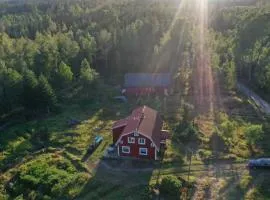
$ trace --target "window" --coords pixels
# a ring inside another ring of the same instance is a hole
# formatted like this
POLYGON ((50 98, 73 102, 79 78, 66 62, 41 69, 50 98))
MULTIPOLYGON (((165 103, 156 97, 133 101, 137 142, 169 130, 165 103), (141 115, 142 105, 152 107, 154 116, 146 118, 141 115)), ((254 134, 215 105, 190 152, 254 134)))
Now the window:
POLYGON ((138 140, 138 144, 143 144, 143 146, 146 142, 144 138, 139 138, 138 140))
POLYGON ((148 155, 148 149, 146 148, 139 148, 139 155, 148 155))
POLYGON ((134 136, 139 136, 138 132, 134 132, 134 136))
POLYGON ((128 143, 135 143, 135 138, 133 137, 128 137, 128 143))
POLYGON ((130 147, 126 146, 122 146, 122 153, 126 153, 126 154, 130 153, 130 147))

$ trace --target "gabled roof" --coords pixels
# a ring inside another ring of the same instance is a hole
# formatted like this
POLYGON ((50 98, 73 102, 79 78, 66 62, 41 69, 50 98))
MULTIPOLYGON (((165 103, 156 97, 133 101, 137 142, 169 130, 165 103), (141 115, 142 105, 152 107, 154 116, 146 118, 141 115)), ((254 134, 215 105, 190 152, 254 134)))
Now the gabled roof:
POLYGON ((127 124, 128 119, 126 118, 124 119, 122 119, 118 121, 116 121, 113 125, 112 129, 118 128, 121 127, 128 125, 127 124))
POLYGON ((166 87, 170 85, 171 83, 171 77, 170 73, 126 73, 124 79, 125 79, 124 86, 125 87, 166 87))
MULTIPOLYGON (((160 147, 162 122, 162 120, 160 116, 157 111, 146 106, 142 106, 134 110, 130 116, 123 120, 127 120, 126 123, 125 127, 119 139, 124 135, 127 135, 136 131, 137 132, 152 140, 152 141, 159 150, 160 147)), ((117 127, 116 125, 120 124, 124 124, 122 119, 121 121, 116 122, 114 126, 112 127, 117 127)))

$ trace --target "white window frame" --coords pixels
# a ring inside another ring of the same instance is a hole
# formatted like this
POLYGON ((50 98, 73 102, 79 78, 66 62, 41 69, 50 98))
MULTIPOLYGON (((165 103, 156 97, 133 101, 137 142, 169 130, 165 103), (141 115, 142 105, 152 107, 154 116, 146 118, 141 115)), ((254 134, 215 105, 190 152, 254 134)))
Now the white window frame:
POLYGON ((147 144, 146 143, 146 139, 144 138, 138 138, 138 144, 143 145, 147 144), (143 142, 139 141, 141 140, 145 141, 143 142))
POLYGON ((131 144, 135 144, 135 138, 133 137, 128 137, 128 143, 131 144))
POLYGON ((139 148, 139 155, 144 155, 144 156, 148 155, 148 148, 139 148), (141 150, 143 150, 147 153, 142 153, 141 150))
POLYGON ((121 148, 121 152, 125 154, 129 154, 130 152, 130 147, 128 146, 122 146, 121 148), (129 150, 128 151, 124 151, 125 148, 129 150))
POLYGON ((140 135, 139 134, 138 132, 134 132, 134 135, 135 137, 140 135))

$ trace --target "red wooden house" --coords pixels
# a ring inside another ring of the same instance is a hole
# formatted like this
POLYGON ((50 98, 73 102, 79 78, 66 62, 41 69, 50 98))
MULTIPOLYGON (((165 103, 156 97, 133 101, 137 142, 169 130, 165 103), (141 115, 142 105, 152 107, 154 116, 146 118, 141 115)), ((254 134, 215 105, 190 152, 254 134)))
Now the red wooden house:
POLYGON ((117 148, 118 156, 125 156, 139 158, 153 159, 156 160, 158 153, 164 144, 169 134, 166 131, 162 130, 162 126, 163 122, 158 112, 146 106, 142 106, 134 110, 130 116, 124 119, 119 120, 114 124, 112 128, 113 136, 113 142, 117 148))

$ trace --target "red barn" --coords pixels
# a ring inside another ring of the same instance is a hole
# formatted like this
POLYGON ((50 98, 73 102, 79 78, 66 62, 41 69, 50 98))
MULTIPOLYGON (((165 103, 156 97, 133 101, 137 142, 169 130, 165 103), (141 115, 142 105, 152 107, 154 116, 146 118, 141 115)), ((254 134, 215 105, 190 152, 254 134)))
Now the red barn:
POLYGON ((126 73, 125 76, 123 92, 123 94, 130 95, 144 95, 153 94, 168 95, 168 90, 170 89, 171 83, 171 74, 169 73, 126 73))
POLYGON ((162 130, 162 126, 163 122, 158 112, 146 106, 142 106, 134 110, 130 116, 124 119, 119 120, 114 124, 112 128, 113 136, 113 141, 117 149, 119 156, 125 156, 139 158, 153 159, 155 160, 157 159, 157 155, 163 145, 164 145, 168 135, 167 131, 162 130))

